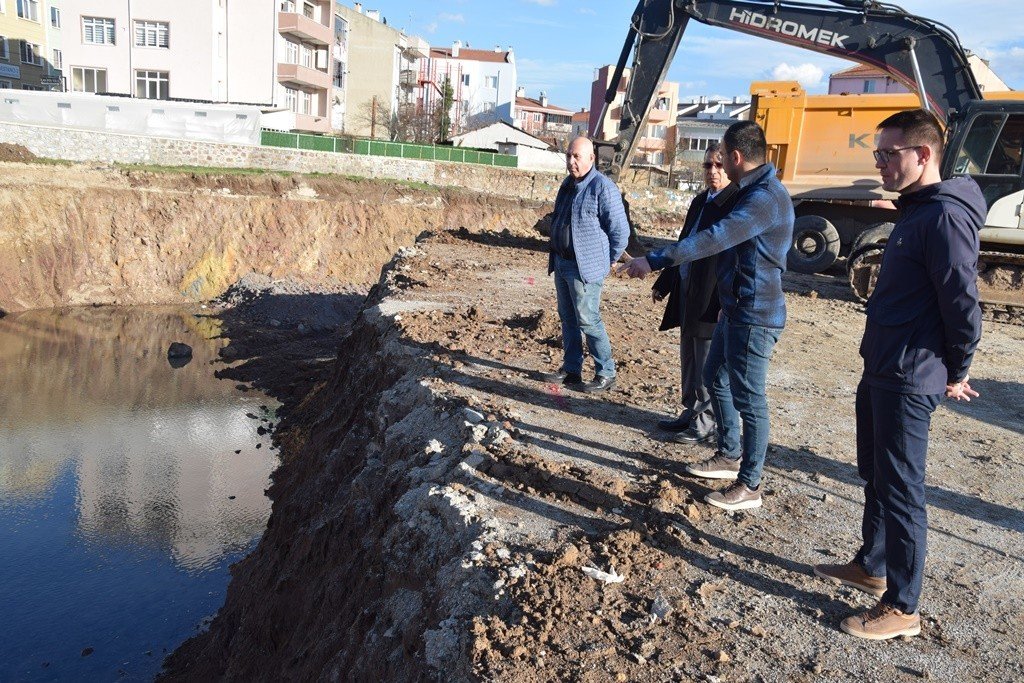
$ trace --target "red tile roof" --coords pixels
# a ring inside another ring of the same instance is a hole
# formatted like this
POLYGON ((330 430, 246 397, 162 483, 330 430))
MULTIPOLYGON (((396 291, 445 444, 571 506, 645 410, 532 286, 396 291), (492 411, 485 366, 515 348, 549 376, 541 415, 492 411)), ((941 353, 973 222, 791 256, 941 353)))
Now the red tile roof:
POLYGON ((542 105, 540 101, 533 98, 523 97, 516 96, 516 106, 533 111, 534 110, 563 115, 572 115, 571 111, 549 103, 546 107, 542 105))
POLYGON ((499 52, 464 48, 460 48, 458 57, 452 57, 452 47, 430 47, 430 58, 455 59, 471 61, 503 63, 508 62, 509 52, 499 52))
POLYGON ((576 122, 589 121, 589 111, 581 111, 573 114, 571 121, 576 122))

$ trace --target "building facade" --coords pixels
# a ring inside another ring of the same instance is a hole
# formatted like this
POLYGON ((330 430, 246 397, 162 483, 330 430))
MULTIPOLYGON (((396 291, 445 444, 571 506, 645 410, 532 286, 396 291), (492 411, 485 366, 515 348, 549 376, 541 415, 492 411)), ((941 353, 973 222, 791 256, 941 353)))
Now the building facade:
POLYGON ((60 3, 43 0, 0 0, 0 89, 49 90, 52 86, 48 81, 56 78, 59 84, 59 73, 53 65, 51 55, 47 47, 51 21, 51 9, 60 23, 60 3))
POLYGON ((516 106, 516 126, 536 137, 541 138, 560 151, 565 151, 572 132, 572 120, 573 112, 550 103, 545 93, 541 91, 539 99, 526 97, 526 88, 521 87, 517 89, 516 106))
POLYGON ((344 96, 344 111, 335 116, 335 130, 352 135, 380 138, 393 137, 396 132, 401 107, 414 106, 419 61, 427 56, 430 47, 426 42, 389 26, 378 10, 365 10, 359 2, 352 7, 336 4, 335 9, 338 19, 345 22, 343 46, 339 46, 338 53, 344 52, 345 70, 336 100, 344 96))
POLYGON ((499 121, 511 124, 515 123, 516 107, 517 74, 514 53, 511 48, 504 52, 497 46, 492 50, 480 50, 463 47, 460 41, 455 41, 451 47, 431 47, 428 59, 420 60, 416 104, 427 111, 433 111, 441 104, 445 81, 451 84, 453 100, 450 112, 451 135, 499 121))
MULTIPOLYGON (((850 68, 831 74, 829 78, 829 94, 876 94, 907 93, 912 91, 879 69, 866 65, 859 64, 850 68)), ((988 61, 969 51, 968 62, 982 92, 1010 91, 1009 86, 991 70, 988 61)))
POLYGON ((590 112, 582 107, 579 112, 575 112, 571 118, 571 123, 572 129, 571 138, 582 137, 589 137, 590 112))
MULTIPOLYGON (((675 155, 676 132, 675 121, 678 104, 678 83, 664 80, 649 114, 646 127, 640 136, 631 163, 635 165, 662 166, 671 164, 675 155)), ((604 98, 613 76, 614 65, 606 65, 596 70, 591 92, 590 130, 595 131, 594 138, 600 140, 612 140, 617 136, 623 102, 631 71, 625 68, 614 99, 605 109, 604 98)))

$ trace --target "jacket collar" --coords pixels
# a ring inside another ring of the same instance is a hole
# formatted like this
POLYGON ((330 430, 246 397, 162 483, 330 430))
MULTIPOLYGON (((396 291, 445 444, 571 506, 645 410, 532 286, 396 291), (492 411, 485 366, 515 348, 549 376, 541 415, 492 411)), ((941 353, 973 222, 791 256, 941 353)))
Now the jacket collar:
POLYGON ((712 203, 720 207, 724 205, 727 200, 737 191, 737 184, 731 182, 717 193, 712 199, 712 203))
POLYGON ((769 162, 754 169, 740 180, 738 183, 732 183, 738 185, 740 189, 746 189, 752 185, 762 183, 769 175, 773 176, 777 173, 773 164, 769 162))
POLYGON ((577 184, 571 175, 567 177, 567 187, 572 187, 574 184, 578 194, 582 192, 596 176, 598 173, 596 167, 592 167, 584 177, 577 184))

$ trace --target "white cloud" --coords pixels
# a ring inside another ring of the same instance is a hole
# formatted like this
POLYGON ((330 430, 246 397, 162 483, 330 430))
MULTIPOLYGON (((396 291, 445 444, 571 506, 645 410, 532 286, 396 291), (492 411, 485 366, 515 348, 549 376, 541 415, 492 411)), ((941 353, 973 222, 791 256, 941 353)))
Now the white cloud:
POLYGON ((464 15, 460 13, 456 14, 446 13, 442 13, 438 15, 438 20, 441 21, 451 22, 464 23, 465 21, 464 15))
POLYGON ((438 22, 434 21, 424 26, 424 30, 428 33, 432 34, 436 32, 438 28, 438 22))
POLYGON ((551 6, 555 4, 556 0, 524 0, 527 2, 543 6, 551 6))
POLYGON ((774 67, 771 72, 773 80, 793 80, 798 81, 804 88, 813 88, 821 83, 825 72, 819 66, 809 63, 804 63, 796 65, 791 65, 784 62, 774 67))
POLYGON ((583 7, 578 9, 578 13, 588 15, 597 15, 596 11, 591 8, 587 7, 583 7))

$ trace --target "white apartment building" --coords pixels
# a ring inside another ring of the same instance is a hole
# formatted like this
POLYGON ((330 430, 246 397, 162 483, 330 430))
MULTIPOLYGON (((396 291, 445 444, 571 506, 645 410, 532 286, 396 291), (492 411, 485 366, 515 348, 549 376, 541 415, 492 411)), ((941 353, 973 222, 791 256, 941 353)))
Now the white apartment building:
POLYGON ((516 108, 517 75, 513 49, 502 51, 498 45, 492 50, 480 50, 463 47, 460 41, 455 41, 451 47, 431 47, 429 59, 420 60, 418 102, 429 110, 439 102, 442 81, 447 77, 453 86, 454 100, 451 114, 453 134, 496 121, 514 124, 516 108))
POLYGON ((322 132, 330 130, 328 112, 331 84, 329 49, 334 39, 330 0, 182 0, 61 0, 63 74, 69 91, 105 93, 145 99, 173 99, 254 104, 271 113, 266 122, 283 129, 322 132))

